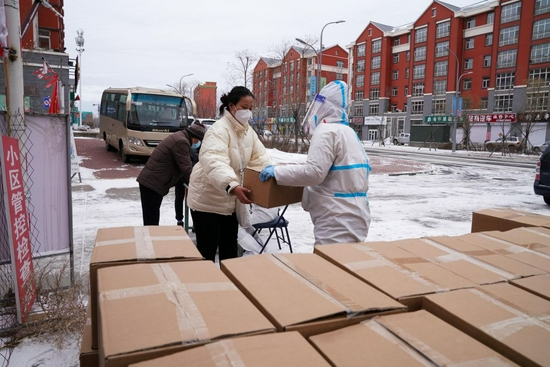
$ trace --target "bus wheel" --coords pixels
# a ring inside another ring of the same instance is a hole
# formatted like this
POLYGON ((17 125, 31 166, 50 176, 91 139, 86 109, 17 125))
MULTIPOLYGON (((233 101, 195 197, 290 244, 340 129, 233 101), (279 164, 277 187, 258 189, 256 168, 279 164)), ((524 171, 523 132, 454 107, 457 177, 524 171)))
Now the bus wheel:
POLYGON ((112 146, 108 143, 106 136, 106 135, 104 132, 103 139, 105 142, 105 148, 107 152, 109 152, 114 150, 112 146))
POLYGON ((119 151, 121 155, 122 161, 125 163, 129 163, 130 161, 130 155, 126 154, 124 150, 124 146, 122 140, 119 145, 119 151))

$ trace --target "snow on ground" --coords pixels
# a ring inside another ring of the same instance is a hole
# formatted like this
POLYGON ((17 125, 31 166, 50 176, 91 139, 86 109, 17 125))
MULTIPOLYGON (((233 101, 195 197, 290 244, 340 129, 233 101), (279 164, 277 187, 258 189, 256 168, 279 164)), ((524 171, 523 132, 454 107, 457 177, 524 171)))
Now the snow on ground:
MULTIPOLYGON (((386 174, 371 174, 369 195, 372 220, 368 241, 387 241, 425 236, 460 235, 470 232, 472 211, 494 207, 506 207, 549 215, 550 210, 541 197, 533 193, 534 170, 493 167, 482 168, 478 167, 451 168, 435 165, 422 174, 412 175, 390 176, 386 174)), ((97 228, 119 226, 142 226, 141 210, 138 185, 135 179, 95 180, 92 170, 81 168, 82 183, 73 180, 73 208, 76 275, 87 276, 89 262, 97 228)), ((75 342, 61 350, 49 345, 45 345, 33 340, 27 340, 12 353, 10 366, 51 366, 59 367, 78 366, 79 342, 75 342)), ((304 212, 299 204, 292 204, 285 215, 289 223, 290 238, 297 252, 310 252, 313 241, 313 228, 308 213, 304 212)), ((175 225, 173 202, 174 198, 172 189, 161 206, 161 225, 175 225)), ((271 149, 275 162, 302 162, 306 159, 303 155, 292 155, 271 149)), ((417 148, 386 145, 385 149, 413 149, 417 148)), ((487 157, 487 153, 468 153, 460 151, 456 154, 482 154, 487 157)), ((392 161, 382 159, 378 164, 383 165, 392 161)), ((451 152, 438 150, 436 154, 448 154, 451 152)), ((536 161, 534 157, 525 157, 526 160, 536 161)), ((365 143, 367 147, 373 144, 365 143)))

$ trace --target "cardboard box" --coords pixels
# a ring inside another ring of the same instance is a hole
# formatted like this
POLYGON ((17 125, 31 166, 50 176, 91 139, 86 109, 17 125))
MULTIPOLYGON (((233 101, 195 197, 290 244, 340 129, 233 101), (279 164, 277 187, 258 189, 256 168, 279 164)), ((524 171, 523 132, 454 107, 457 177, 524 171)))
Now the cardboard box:
POLYGON ((99 354, 101 366, 123 366, 159 357, 228 337, 252 335, 275 332, 274 327, 218 268, 212 261, 188 261, 150 264, 137 264, 103 268, 98 270, 99 312, 99 354))
POLYGON ((501 208, 491 208, 473 212, 471 233, 478 232, 498 230, 499 231, 507 231, 515 228, 524 227, 545 227, 550 228, 550 216, 547 216, 518 210, 501 208))
POLYGON ((278 331, 298 331, 305 337, 354 324, 376 315, 387 313, 405 312, 405 307, 389 297, 334 265, 314 254, 265 254, 221 261, 221 269, 277 327, 278 331))
POLYGON ((550 256, 550 229, 542 227, 523 227, 503 232, 495 231, 482 232, 483 235, 489 236, 519 245, 529 250, 545 254, 550 256))
POLYGON ((423 307, 430 312, 518 364, 522 366, 550 366, 550 324, 548 320, 550 316, 550 302, 510 284, 496 284, 475 289, 461 290, 440 294, 426 296, 423 307))
POLYGON ((327 367, 331 365, 297 332, 271 334, 228 339, 149 361, 131 365, 133 367, 168 367, 177 366, 200 367, 240 366, 255 367, 295 367, 312 366, 327 367))
POLYGON ((444 268, 452 263, 438 263, 429 259, 441 256, 449 258, 448 253, 431 246, 419 239, 413 240, 390 242, 377 242, 327 245, 315 246, 314 252, 344 269, 398 301, 407 306, 409 311, 420 309, 424 295, 456 289, 475 287, 478 283, 456 272, 454 268, 460 269, 460 265, 465 269, 471 271, 471 274, 465 274, 477 281, 488 278, 497 281, 505 280, 490 273, 486 275, 486 270, 465 262, 454 267, 444 268), (473 274, 482 274, 477 278, 471 275, 473 274))
POLYGON ((98 350, 94 350, 92 347, 92 335, 91 312, 91 306, 92 305, 88 304, 86 320, 82 336, 80 352, 79 359, 81 367, 99 367, 98 350))
POLYGON ((428 239, 465 254, 512 274, 517 278, 545 274, 550 272, 550 255, 547 259, 536 253, 523 248, 514 244, 505 242, 491 237, 485 236, 480 233, 472 233, 460 236, 452 237, 445 236, 428 238, 428 239))
POLYGON ((203 260, 202 256, 184 229, 180 226, 145 226, 141 227, 124 227, 102 228, 98 229, 90 263, 90 300, 92 308, 92 328, 93 338, 92 342, 94 350, 98 348, 97 315, 97 271, 102 268, 137 263, 148 263, 174 261, 203 260))
POLYGON ((303 187, 282 186, 277 184, 275 179, 271 179, 263 183, 259 178, 259 174, 264 167, 247 167, 244 171, 244 179, 243 186, 251 191, 248 196, 257 205, 267 208, 271 208, 301 202, 303 191, 303 187))
POLYGON ((548 275, 543 275, 526 278, 515 280, 510 283, 540 297, 544 298, 550 301, 550 275, 546 274, 548 275))
POLYGON ((426 311, 420 311, 388 316, 380 316, 353 326, 320 335, 312 336, 309 341, 335 366, 359 367, 370 366, 515 366, 514 363, 469 336, 426 311))

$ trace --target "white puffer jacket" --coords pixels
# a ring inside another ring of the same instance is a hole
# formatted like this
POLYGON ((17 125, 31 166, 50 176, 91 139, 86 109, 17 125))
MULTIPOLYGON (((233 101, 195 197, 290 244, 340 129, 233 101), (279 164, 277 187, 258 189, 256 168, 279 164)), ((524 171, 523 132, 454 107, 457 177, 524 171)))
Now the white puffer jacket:
POLYGON ((201 145, 199 161, 194 167, 191 175, 187 200, 188 206, 193 210, 224 215, 230 215, 235 212, 236 204, 236 197, 227 193, 240 184, 241 154, 243 167, 252 166, 263 166, 271 163, 271 159, 267 151, 252 128, 240 124, 227 110, 223 117, 214 123, 208 130, 201 145))

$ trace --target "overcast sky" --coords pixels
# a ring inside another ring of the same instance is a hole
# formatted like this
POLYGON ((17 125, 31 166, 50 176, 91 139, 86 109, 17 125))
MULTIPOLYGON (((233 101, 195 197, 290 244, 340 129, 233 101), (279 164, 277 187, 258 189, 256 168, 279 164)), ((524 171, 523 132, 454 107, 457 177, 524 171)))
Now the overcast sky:
MULTIPOLYGON (((217 82, 219 92, 227 92, 232 86, 227 83, 228 64, 236 61, 234 52, 246 50, 260 56, 270 56, 274 47, 298 38, 319 38, 323 26, 328 22, 342 20, 347 22, 327 26, 323 33, 323 45, 328 46, 338 44, 343 47, 355 41, 370 21, 396 26, 415 21, 431 4, 432 0, 342 0, 338 1, 312 0, 280 0, 276 2, 229 0, 204 0, 200 1, 168 0, 147 1, 143 0, 97 0, 93 1, 66 1, 64 5, 65 15, 66 47, 71 59, 77 56, 75 40, 77 29, 83 29, 85 42, 81 65, 83 106, 85 111, 94 111, 93 104, 99 103, 102 91, 109 87, 127 87, 138 86, 169 89, 166 84, 177 85, 183 75, 192 74, 183 81, 193 84, 209 81, 217 82)), ((452 5, 461 6, 473 4, 478 0, 449 0, 452 5)))

